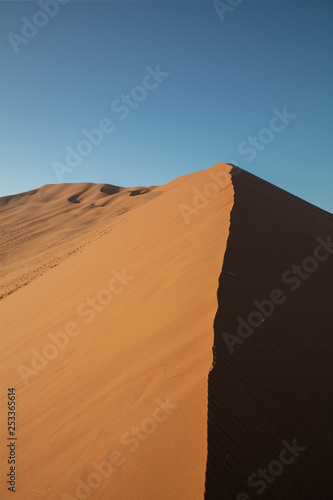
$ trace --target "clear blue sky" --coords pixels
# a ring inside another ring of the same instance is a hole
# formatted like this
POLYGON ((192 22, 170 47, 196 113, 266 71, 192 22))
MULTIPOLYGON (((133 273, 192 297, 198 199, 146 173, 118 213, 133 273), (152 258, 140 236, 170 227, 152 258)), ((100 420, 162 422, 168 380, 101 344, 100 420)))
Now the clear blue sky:
POLYGON ((239 4, 219 16, 211 1, 71 1, 47 14, 36 1, 1 1, 1 195, 13 194, 60 181, 53 168, 55 161, 68 168, 62 176, 62 182, 100 182, 126 186, 163 184, 180 175, 207 168, 220 161, 233 163, 304 199, 329 211, 333 211, 332 127, 333 111, 332 91, 333 87, 333 2, 329 0, 302 1, 294 0, 230 0, 230 4, 239 4), (75 150, 80 141, 87 140, 81 131, 95 129, 105 117, 113 122, 102 122, 109 132, 95 137, 100 145, 81 145, 80 163, 75 168, 66 162, 66 146, 75 150), (165 75, 160 83, 147 75, 147 66, 154 70, 158 64, 165 75), (272 119, 284 110, 294 118, 272 119), (29 26, 22 18, 26 18, 41 27, 29 26), (142 88, 143 81, 149 89, 142 88))

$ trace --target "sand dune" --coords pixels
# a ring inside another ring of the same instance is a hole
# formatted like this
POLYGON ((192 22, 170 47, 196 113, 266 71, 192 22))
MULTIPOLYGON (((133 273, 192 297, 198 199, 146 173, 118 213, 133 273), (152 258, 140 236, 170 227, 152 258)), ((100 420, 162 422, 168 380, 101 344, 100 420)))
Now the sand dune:
POLYGON ((35 190, 17 195, 0 198, 0 207, 2 214, 0 226, 1 236, 1 244, 0 249, 2 260, 0 296, 5 296, 46 272, 50 268, 58 264, 69 255, 80 250, 86 245, 102 234, 103 230, 109 231, 118 222, 119 216, 147 202, 163 192, 155 187, 130 189, 104 184, 81 183, 83 184, 67 184, 47 185, 35 190), (145 195, 134 200, 132 197, 138 194, 145 195))
MULTIPOLYGON (((181 177, 163 186, 123 188, 106 184, 59 184, 0 199, 2 218, 2 297, 1 406, 7 408, 7 387, 16 387, 17 423, 15 451, 16 499, 21 500, 61 499, 138 500, 303 499, 329 500, 332 496, 331 464, 333 407, 332 333, 332 216, 327 213, 243 171, 219 163, 210 169, 181 177)), ((1 448, 1 471, 8 473, 8 453, 1 448)), ((6 421, 2 412, 1 443, 9 441, 6 421)), ((14 497, 2 481, 1 499, 14 497)))
POLYGON ((214 324, 214 367, 209 377, 208 452, 206 487, 206 500, 223 498, 245 500, 258 498, 275 500, 288 499, 327 500, 333 497, 333 486, 331 470, 332 460, 333 385, 332 338, 333 216, 244 171, 241 175, 233 176, 235 201, 231 216, 230 234, 226 252, 221 248, 221 256, 224 260, 218 291, 219 305, 214 324))
MULTIPOLYGON (((6 405, 7 387, 15 386, 17 394, 17 500, 86 498, 103 499, 203 499, 207 451, 207 377, 212 361, 213 323, 217 305, 216 292, 221 264, 221 253, 226 246, 234 194, 228 165, 218 164, 211 169, 179 178, 162 187, 125 189, 112 186, 91 184, 44 186, 33 192, 2 199, 4 240, 3 244, 4 298, 1 302, 2 316, 2 402, 6 405)), ((8 470, 7 458, 2 452, 2 470, 8 470)), ((2 485, 2 498, 10 498, 11 493, 2 485)), ((3 439, 7 437, 4 421, 1 430, 3 439)))

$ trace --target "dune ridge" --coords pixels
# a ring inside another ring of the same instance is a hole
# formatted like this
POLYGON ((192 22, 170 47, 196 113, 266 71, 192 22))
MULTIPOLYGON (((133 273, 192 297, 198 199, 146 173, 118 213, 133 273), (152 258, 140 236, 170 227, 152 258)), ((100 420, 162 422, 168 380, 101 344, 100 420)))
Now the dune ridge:
MULTIPOLYGON (((3 246, 4 297, 0 302, 2 323, 1 340, 1 406, 6 406, 7 388, 15 385, 18 405, 17 500, 145 499, 158 500, 283 499, 329 500, 333 487, 330 470, 332 444, 331 423, 333 419, 332 322, 331 318, 333 255, 332 240, 333 216, 242 170, 220 162, 209 169, 180 177, 163 186, 123 188, 106 184, 68 184, 44 186, 30 192, 1 199, 3 246)), ((1 448, 1 471, 8 470, 7 457, 1 448)), ((2 481, 0 492, 4 500, 12 496, 2 481)), ((1 443, 7 439, 6 421, 1 422, 1 443)))
MULTIPOLYGON (((207 376, 212 364, 213 322, 217 306, 216 293, 217 281, 221 266, 221 249, 226 246, 234 195, 229 165, 218 164, 210 169, 181 177, 159 188, 107 189, 101 185, 64 185, 43 187, 31 195, 5 200, 5 223, 20 225, 6 240, 8 253, 5 260, 6 280, 18 280, 28 267, 36 270, 41 261, 46 264, 46 271, 1 300, 2 330, 2 373, 1 402, 6 402, 6 387, 16 386, 18 405, 18 483, 16 495, 17 500, 90 498, 99 499, 200 499, 204 494, 207 441, 207 376), (48 263, 58 247, 61 260, 53 269, 48 263), (34 225, 36 234, 30 234, 29 223, 34 225), (23 248, 19 243, 24 237, 26 242, 23 248)), ((6 457, 1 454, 2 469, 7 470, 6 457)), ((2 498, 11 498, 2 483, 2 498)), ((2 422, 1 437, 5 438, 7 430, 2 422)))
POLYGON ((225 498, 247 500, 258 498, 273 500, 288 499, 329 500, 333 492, 331 469, 333 442, 332 438, 333 404, 333 366, 331 361, 333 352, 332 330, 333 222, 332 215, 242 170, 241 175, 231 176, 235 193, 227 249, 221 248, 222 271, 219 278, 218 307, 214 324, 214 366, 209 376, 208 433, 208 451, 205 499, 225 498))

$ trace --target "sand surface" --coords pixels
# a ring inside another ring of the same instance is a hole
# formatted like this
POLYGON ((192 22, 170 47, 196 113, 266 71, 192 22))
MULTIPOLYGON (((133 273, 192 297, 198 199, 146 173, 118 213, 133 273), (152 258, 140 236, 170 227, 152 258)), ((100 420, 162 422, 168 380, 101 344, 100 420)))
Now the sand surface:
MULTIPOLYGON (((16 451, 17 483, 16 500, 73 499, 161 500, 166 499, 203 499, 207 453, 207 377, 212 364, 213 324, 217 306, 216 290, 227 241, 234 194, 229 165, 218 164, 210 169, 185 176, 160 187, 127 189, 108 185, 70 184, 44 186, 29 193, 2 198, 2 263, 1 404, 6 409, 8 387, 16 387, 17 411, 16 451)), ((1 469, 7 473, 7 454, 1 446, 1 469)), ((7 437, 6 419, 2 413, 1 437, 3 442, 7 437)), ((2 481, 1 498, 14 498, 2 481)))
POLYGON ((327 500, 333 498, 332 462, 333 382, 333 323, 332 319, 333 299, 333 216, 244 171, 233 178, 235 194, 227 251, 222 247, 221 254, 224 258, 218 293, 219 306, 215 320, 215 364, 209 378, 208 451, 206 500, 226 499, 309 500, 327 500), (272 296, 279 299, 273 309, 265 302, 266 312, 269 316, 258 317, 258 309, 253 302, 271 301, 272 293, 277 290, 282 291, 272 296), (237 332, 240 316, 245 322, 256 311, 250 320, 260 326, 249 329, 242 327, 242 338, 237 332), (301 451, 281 453, 286 463, 280 460, 281 451, 286 448, 284 442, 292 446, 295 442, 301 451), (293 270, 293 265, 301 267, 299 277, 293 270), (239 338, 225 337, 226 332, 239 338))
POLYGON ((332 339, 333 216, 241 170, 219 163, 210 169, 184 176, 160 187, 120 188, 106 184, 65 184, 45 186, 31 192, 0 199, 2 216, 1 385, 1 472, 8 473, 7 428, 7 388, 15 386, 17 417, 15 456, 17 471, 15 496, 1 483, 1 499, 36 500, 48 499, 187 500, 267 500, 328 500, 333 498, 332 463, 333 382, 332 339))

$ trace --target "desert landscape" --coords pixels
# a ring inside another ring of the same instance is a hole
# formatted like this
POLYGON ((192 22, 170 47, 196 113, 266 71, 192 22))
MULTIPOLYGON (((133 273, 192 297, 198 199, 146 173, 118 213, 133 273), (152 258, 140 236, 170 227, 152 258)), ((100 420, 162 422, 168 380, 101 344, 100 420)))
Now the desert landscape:
MULTIPOLYGON (((8 293, 2 301, 2 398, 7 399, 7 387, 16 387, 18 420, 17 431, 17 498, 27 499, 56 498, 203 498, 204 491, 207 439, 207 377, 212 361, 213 323, 217 305, 216 292, 221 263, 221 252, 226 246, 234 194, 228 165, 216 165, 212 169, 180 178, 160 188, 119 189, 101 185, 65 185, 45 186, 30 194, 2 199, 4 294, 8 293), (199 211, 193 207, 193 197, 207 185, 216 194, 199 211), (184 215, 191 206, 196 213, 187 220, 184 215), (105 464, 104 470, 98 471, 93 464, 105 464), (220 183, 214 182, 210 174, 217 175, 220 183)), ((2 455, 4 471, 8 465, 7 457, 2 455)), ((5 499, 10 494, 3 484, 5 499)), ((7 431, 5 424, 2 429, 3 438, 7 431)))
POLYGON ((333 1, 246 1, 242 0, 178 1, 1 0, 0 5, 0 112, 0 500, 333 500, 333 314, 333 236, 332 101, 333 1))
MULTIPOLYGON (((333 374, 332 356, 332 215, 309 204, 232 165, 220 163, 208 169, 183 176, 162 186, 128 188, 92 183, 46 185, 29 192, 1 198, 1 406, 6 409, 10 387, 15 395, 16 428, 13 438, 9 438, 6 414, 2 414, 1 443, 9 443, 7 454, 1 450, 1 475, 10 473, 9 456, 15 460, 15 497, 19 500, 61 499, 178 500, 215 499, 330 499, 333 491, 330 467, 333 374)), ((1 482, 1 498, 12 498, 9 482, 1 482)))

